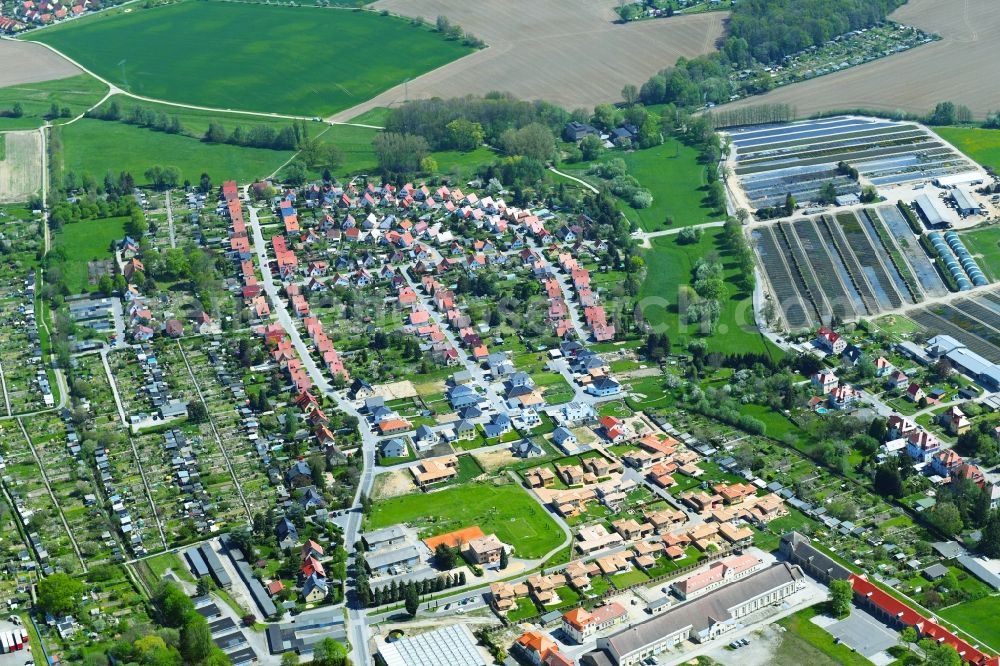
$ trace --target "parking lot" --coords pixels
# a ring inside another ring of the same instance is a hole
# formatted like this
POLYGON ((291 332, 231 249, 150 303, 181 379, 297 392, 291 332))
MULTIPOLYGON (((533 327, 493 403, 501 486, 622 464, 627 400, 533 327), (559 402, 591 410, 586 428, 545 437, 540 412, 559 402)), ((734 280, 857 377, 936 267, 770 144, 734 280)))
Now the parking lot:
POLYGON ((898 635, 866 611, 854 607, 849 617, 842 620, 836 621, 824 616, 818 616, 813 619, 814 623, 821 626, 836 639, 853 649, 860 654, 878 664, 888 663, 893 660, 887 653, 883 655, 886 659, 879 659, 876 655, 883 653, 898 642, 898 635))
MULTIPOLYGON (((5 654, 0 654, 0 666, 20 666, 23 664, 34 664, 33 658, 30 645, 26 644, 23 649, 5 654)), ((14 631, 20 632, 21 626, 6 619, 0 621, 0 632, 14 631)))

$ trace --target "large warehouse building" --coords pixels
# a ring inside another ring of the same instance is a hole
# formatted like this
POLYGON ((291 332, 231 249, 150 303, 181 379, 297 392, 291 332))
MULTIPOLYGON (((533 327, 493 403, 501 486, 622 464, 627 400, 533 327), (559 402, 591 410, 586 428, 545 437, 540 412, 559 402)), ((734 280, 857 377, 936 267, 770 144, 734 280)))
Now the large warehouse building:
POLYGON ((978 203, 970 190, 963 187, 956 187, 951 190, 951 195, 958 211, 964 215, 978 215, 983 213, 982 206, 978 203))
POLYGON ((946 208, 940 200, 930 194, 922 193, 916 198, 915 203, 929 228, 936 228, 950 224, 949 214, 946 208))
POLYGON ((633 666, 685 640, 700 642, 712 639, 738 626, 740 619, 751 613, 780 602, 804 586, 802 569, 796 565, 781 563, 714 591, 688 603, 681 604, 657 616, 597 641, 597 649, 584 655, 581 659, 582 666, 633 666))

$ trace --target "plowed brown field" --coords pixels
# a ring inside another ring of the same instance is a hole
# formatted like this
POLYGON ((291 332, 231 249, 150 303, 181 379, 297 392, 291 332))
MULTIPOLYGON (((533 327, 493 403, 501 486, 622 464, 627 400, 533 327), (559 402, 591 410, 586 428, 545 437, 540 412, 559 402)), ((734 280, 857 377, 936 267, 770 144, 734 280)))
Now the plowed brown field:
POLYGON ((943 40, 841 72, 781 88, 762 96, 748 98, 722 108, 768 103, 785 103, 797 108, 800 118, 821 111, 858 108, 926 113, 939 101, 950 101, 968 106, 980 119, 989 112, 1000 110, 1000 85, 996 84, 996 62, 1000 47, 1000 3, 995 0, 911 0, 891 16, 893 20, 941 35, 943 40))
POLYGON ((657 71, 674 63, 681 56, 690 57, 712 51, 723 31, 724 13, 716 12, 622 25, 614 23, 613 3, 604 0, 380 0, 372 6, 410 17, 421 16, 432 22, 439 14, 485 41, 489 47, 385 92, 368 102, 333 117, 345 121, 375 106, 392 106, 410 98, 445 97, 505 91, 524 99, 544 99, 570 109, 619 100, 624 84, 640 84, 657 71))

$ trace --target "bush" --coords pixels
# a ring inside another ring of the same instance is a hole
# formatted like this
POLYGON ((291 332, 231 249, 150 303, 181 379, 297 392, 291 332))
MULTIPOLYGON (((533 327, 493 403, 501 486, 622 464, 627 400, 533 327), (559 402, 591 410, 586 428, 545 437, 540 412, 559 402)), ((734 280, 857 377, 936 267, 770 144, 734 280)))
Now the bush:
POLYGON ((653 195, 647 190, 639 190, 632 195, 631 202, 632 207, 638 209, 642 209, 650 207, 653 201, 653 195))
POLYGON ((610 180, 627 175, 628 171, 627 166, 623 159, 619 158, 615 158, 604 163, 595 165, 590 171, 603 179, 610 180))
POLYGON ((634 177, 627 175, 614 177, 610 184, 610 189, 614 195, 624 198, 631 198, 640 188, 640 184, 634 177))

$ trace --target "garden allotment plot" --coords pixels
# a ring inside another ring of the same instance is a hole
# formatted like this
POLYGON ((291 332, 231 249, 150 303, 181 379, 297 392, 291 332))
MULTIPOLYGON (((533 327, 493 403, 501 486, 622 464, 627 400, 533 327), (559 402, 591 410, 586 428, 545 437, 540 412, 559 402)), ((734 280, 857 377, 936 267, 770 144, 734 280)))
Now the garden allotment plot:
POLYGON ((820 188, 830 182, 834 183, 838 194, 860 193, 860 184, 837 171, 837 164, 842 161, 857 169, 863 182, 879 187, 919 180, 929 180, 945 175, 979 169, 972 163, 919 124, 851 116, 840 116, 825 119, 770 126, 755 126, 727 131, 734 149, 729 163, 753 209, 782 204, 790 193, 800 205, 817 201, 820 188))
POLYGON ((778 311, 788 330, 798 330, 831 323, 835 319, 846 321, 908 307, 932 298, 946 296, 948 291, 932 260, 895 207, 885 205, 861 210, 761 225, 753 230, 752 239, 778 311))

